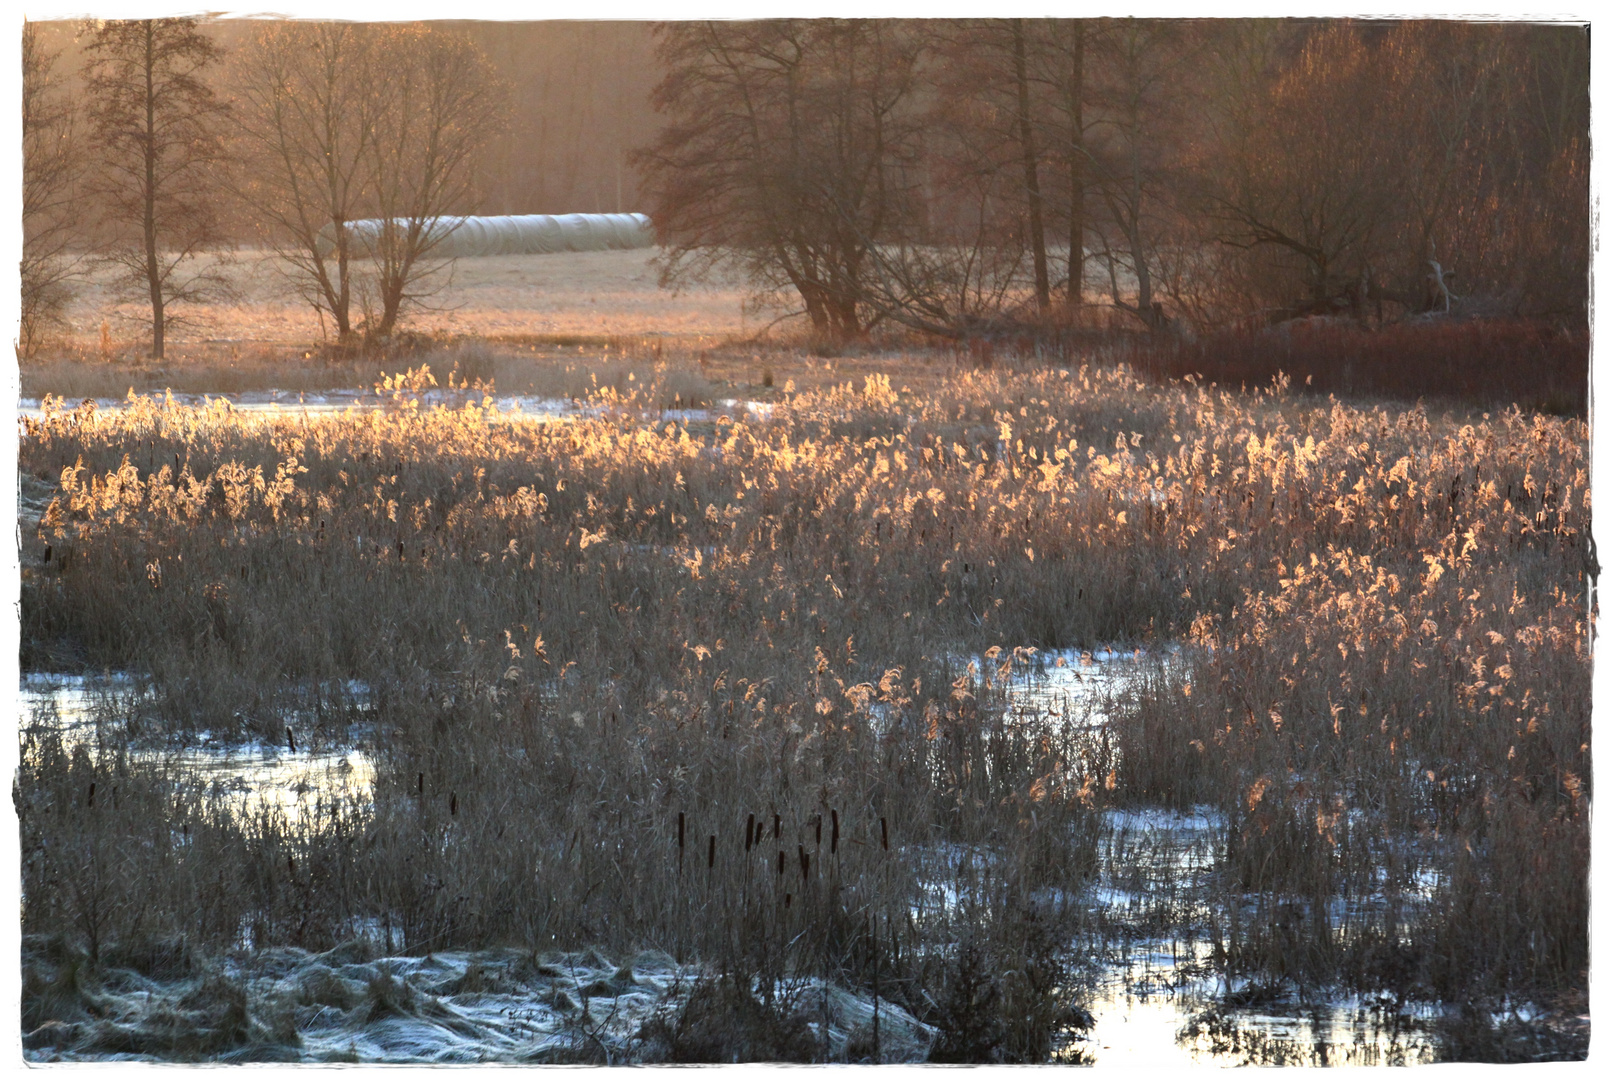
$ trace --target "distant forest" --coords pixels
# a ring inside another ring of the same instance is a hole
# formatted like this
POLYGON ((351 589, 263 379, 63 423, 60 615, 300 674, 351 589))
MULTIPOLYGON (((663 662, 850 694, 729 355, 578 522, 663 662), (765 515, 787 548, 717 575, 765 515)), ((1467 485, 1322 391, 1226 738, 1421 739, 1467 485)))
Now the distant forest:
MULTIPOLYGON (((1571 25, 1349 20, 777 20, 711 23, 451 22, 335 31, 338 24, 155 20, 187 43, 172 74, 186 139, 170 141, 172 190, 133 196, 141 169, 119 182, 107 169, 142 153, 120 116, 141 84, 113 24, 34 24, 25 39, 25 282, 32 267, 48 283, 82 247, 117 248, 116 232, 158 234, 156 247, 190 254, 213 244, 266 243, 305 261, 322 311, 347 304, 316 252, 319 227, 366 217, 421 224, 437 214, 643 211, 656 221, 666 284, 737 270, 777 307, 807 316, 815 335, 845 341, 883 324, 955 339, 992 327, 1105 322, 1142 329, 1243 327, 1319 315, 1372 323, 1446 314, 1584 322, 1588 300, 1588 29, 1571 25), (281 105, 319 100, 333 119, 325 135, 287 128, 281 105), (352 163, 340 179, 314 173, 343 153, 352 163)), ((386 333, 430 244, 402 236, 378 273, 386 333)), ((179 303, 187 293, 128 238, 123 257, 157 306, 164 289, 179 303)))

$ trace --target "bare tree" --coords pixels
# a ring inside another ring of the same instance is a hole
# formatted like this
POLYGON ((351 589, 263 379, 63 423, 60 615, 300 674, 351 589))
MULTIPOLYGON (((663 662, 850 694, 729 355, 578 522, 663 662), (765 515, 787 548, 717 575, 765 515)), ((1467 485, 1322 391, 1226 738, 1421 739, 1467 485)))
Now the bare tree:
POLYGON ((1028 209, 1028 229, 1034 265, 1036 303, 1043 311, 1050 306, 1050 290, 1039 174, 1039 155, 1030 105, 1029 47, 1023 19, 1008 19, 1011 43, 1016 110, 1015 121, 1024 176, 1024 187, 1028 209))
POLYGON ((1022 301, 1023 293, 1034 281, 1025 272, 1032 263, 1025 231, 1011 210, 1005 217, 998 212, 1001 205, 1015 206, 1015 201, 1002 189, 1016 185, 1016 179, 999 172, 968 173, 946 177, 945 188, 932 191, 924 207, 922 232, 895 233, 882 242, 867 245, 868 266, 862 280, 862 306, 881 319, 941 337, 959 338, 1000 328, 1022 301))
POLYGON ((376 44, 375 107, 374 133, 365 146, 369 214, 384 223, 370 250, 373 274, 372 294, 365 296, 365 335, 372 341, 384 341, 393 333, 402 312, 431 294, 430 278, 442 264, 431 259, 432 252, 449 232, 442 218, 469 210, 476 194, 474 167, 477 153, 505 123, 506 89, 479 48, 463 35, 422 26, 388 28, 376 44))
POLYGON ((217 217, 225 162, 220 131, 227 109, 204 79, 222 51, 200 31, 194 18, 101 22, 90 31, 86 80, 93 145, 101 169, 93 182, 105 224, 111 231, 105 257, 123 272, 123 282, 148 298, 151 306, 151 356, 163 357, 171 305, 203 299, 221 284, 214 272, 193 267, 193 257, 222 241, 217 217))
POLYGON ((21 305, 18 350, 25 356, 35 351, 49 325, 57 320, 70 295, 70 283, 80 264, 71 247, 76 236, 74 207, 84 166, 71 100, 61 89, 54 69, 60 55, 46 50, 33 23, 25 23, 22 36, 23 246, 20 263, 21 305))
POLYGON ((353 338, 354 275, 359 257, 344 223, 365 217, 365 200, 370 196, 376 163, 372 141, 378 133, 380 107, 386 98, 379 86, 389 75, 378 46, 386 31, 362 24, 309 22, 265 25, 256 31, 236 57, 231 83, 236 96, 236 134, 246 168, 242 170, 242 194, 256 212, 268 243, 289 263, 299 289, 316 311, 332 320, 339 343, 353 338))
POLYGON ((673 24, 661 28, 660 56, 670 69, 654 99, 671 120, 651 147, 636 156, 651 198, 651 212, 669 249, 662 276, 667 283, 728 267, 737 267, 771 296, 790 289, 800 297, 815 334, 840 340, 861 335, 880 314, 865 310, 872 247, 909 227, 923 130, 914 102, 920 41, 905 24, 883 21, 822 19, 732 23, 673 24))
POLYGON ((936 59, 931 123, 942 136, 932 148, 946 159, 939 170, 968 188, 988 174, 1012 181, 993 185, 1000 234, 1015 233, 1030 261, 1032 298, 1037 312, 1048 309, 1051 287, 1046 238, 1046 208, 1042 190, 1044 133, 1049 102, 1042 70, 1048 25, 1044 20, 981 19, 926 23, 936 59))
POLYGON ((1090 168, 1085 104, 1087 91, 1086 53, 1088 30, 1086 19, 1052 20, 1046 28, 1047 74, 1057 91, 1052 95, 1053 111, 1061 114, 1061 131, 1055 139, 1067 178, 1067 195, 1064 210, 1068 248, 1065 285, 1065 302, 1072 312, 1083 305, 1085 274, 1086 201, 1090 168))
POLYGON ((1168 215, 1167 196, 1178 139, 1173 129, 1180 103, 1181 73, 1190 66, 1188 37, 1181 24, 1152 20, 1126 20, 1105 27, 1096 41, 1101 57, 1101 80, 1096 89, 1100 112, 1093 125, 1097 135, 1089 148, 1096 187, 1106 211, 1105 227, 1097 232, 1102 244, 1100 256, 1107 270, 1111 303, 1155 329, 1168 321, 1154 288, 1163 221, 1168 215))

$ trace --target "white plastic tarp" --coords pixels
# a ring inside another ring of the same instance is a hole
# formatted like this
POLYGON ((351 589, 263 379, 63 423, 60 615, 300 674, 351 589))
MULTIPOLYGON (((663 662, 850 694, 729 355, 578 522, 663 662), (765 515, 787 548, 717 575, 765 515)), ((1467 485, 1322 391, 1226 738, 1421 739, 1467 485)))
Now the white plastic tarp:
MULTIPOLYGON (((430 228, 442 238, 427 253, 434 257, 448 258, 632 249, 653 246, 655 234, 649 217, 639 213, 444 217, 435 219, 430 228)), ((356 253, 369 255, 385 224, 381 219, 363 219, 345 223, 356 253)), ((326 226, 321 233, 321 246, 326 254, 334 249, 334 226, 326 226)), ((407 220, 396 220, 393 227, 406 231, 407 220)))

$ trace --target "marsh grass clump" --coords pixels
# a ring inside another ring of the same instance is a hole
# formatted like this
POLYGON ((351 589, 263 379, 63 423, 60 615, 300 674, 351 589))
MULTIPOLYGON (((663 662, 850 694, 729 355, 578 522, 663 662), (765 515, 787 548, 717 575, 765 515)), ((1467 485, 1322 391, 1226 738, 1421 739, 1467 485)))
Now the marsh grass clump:
POLYGON ((802 1012, 793 1008, 795 994, 757 996, 749 982, 729 975, 702 979, 694 984, 676 1005, 669 1006, 646 1022, 635 1036, 645 1045, 645 1059, 668 1064, 711 1064, 753 1062, 781 1062, 806 1063, 823 1060, 821 1041, 813 1032, 802 1012))
POLYGON ((361 928, 386 953, 486 947, 660 949, 765 983, 809 976, 882 991, 924 1020, 939 986, 955 986, 956 1055, 1038 1061, 1066 1020, 1062 947, 1024 945, 1031 914, 1063 945, 1092 930, 1080 892, 1099 870, 1106 809, 1206 807, 1216 824, 1211 913, 1188 918, 1234 985, 1377 987, 1432 998, 1571 990, 1585 980, 1588 785, 1587 432, 1582 422, 1519 411, 1458 415, 1296 396, 1285 380, 1246 394, 1195 381, 1146 384, 1127 369, 996 367, 888 373, 782 391, 771 415, 671 420, 659 410, 700 399, 695 372, 588 381, 586 415, 568 424, 506 423, 481 401, 320 419, 256 418, 142 398, 117 411, 52 404, 24 425, 20 467, 51 492, 24 543, 53 554, 23 567, 24 666, 62 657, 138 674, 150 728, 335 742, 361 720, 376 767, 371 800, 242 813, 171 767, 132 756, 126 728, 70 746, 43 724, 25 732, 17 786, 28 931, 69 934, 95 966, 114 943, 179 935, 199 947, 333 947, 361 928), (1008 690, 1045 649, 1173 640, 1183 652, 1128 688, 1096 728, 1008 710, 1008 690), (984 958, 971 976, 935 964, 962 941, 984 958))

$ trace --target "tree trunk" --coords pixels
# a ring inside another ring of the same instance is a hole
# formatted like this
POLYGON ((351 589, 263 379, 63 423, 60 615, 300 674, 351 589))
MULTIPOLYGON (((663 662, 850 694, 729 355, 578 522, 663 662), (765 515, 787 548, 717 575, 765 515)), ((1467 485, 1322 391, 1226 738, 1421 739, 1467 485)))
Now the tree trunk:
POLYGON ((1019 140, 1023 159, 1025 189, 1028 201, 1029 229, 1033 255, 1037 306, 1043 311, 1050 305, 1050 292, 1040 191, 1037 172, 1037 156, 1030 119, 1029 85, 1027 71, 1026 46, 1022 19, 1013 19, 1012 23, 1014 70, 1017 91, 1019 140))
POLYGON ((350 310, 351 311, 350 255, 347 234, 344 223, 338 222, 336 226, 338 241, 337 251, 339 284, 336 302, 332 307, 332 314, 336 320, 339 344, 348 344, 352 335, 350 310))
POLYGON ((144 147, 143 234, 146 277, 152 308, 152 333, 151 358, 163 359, 165 349, 164 302, 162 282, 156 243, 156 124, 155 119, 156 97, 154 82, 155 48, 153 20, 145 20, 144 85, 144 147))
POLYGON ((1133 129, 1131 140, 1131 162, 1132 166, 1131 185, 1131 214, 1126 226, 1127 238, 1131 247, 1132 260, 1137 282, 1137 307, 1143 321, 1150 327, 1156 328, 1158 324, 1158 310, 1153 301, 1150 273, 1144 250, 1141 221, 1141 203, 1142 197, 1139 152, 1138 132, 1133 129))
POLYGON ((1069 99, 1071 123, 1070 165, 1069 240, 1067 303, 1071 310, 1077 309, 1083 304, 1084 266, 1083 236, 1084 230, 1085 152, 1083 133, 1083 76, 1085 29, 1082 22, 1076 22, 1072 63, 1069 82, 1069 99))

